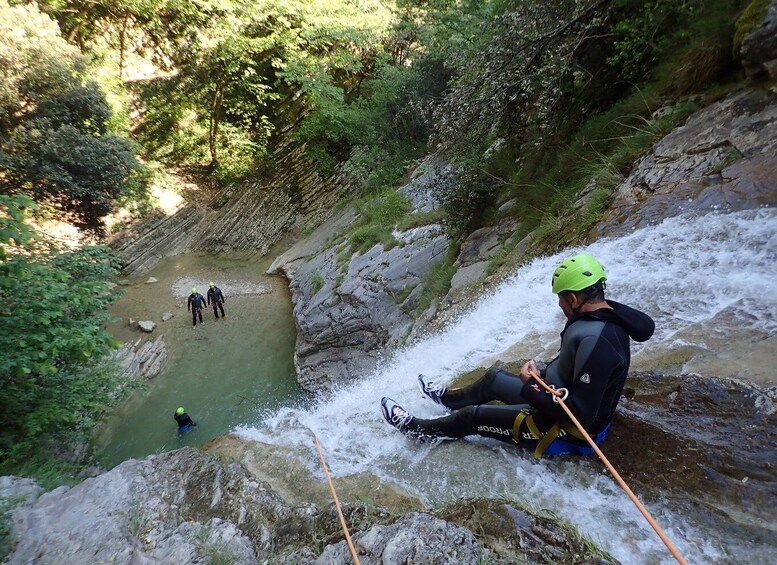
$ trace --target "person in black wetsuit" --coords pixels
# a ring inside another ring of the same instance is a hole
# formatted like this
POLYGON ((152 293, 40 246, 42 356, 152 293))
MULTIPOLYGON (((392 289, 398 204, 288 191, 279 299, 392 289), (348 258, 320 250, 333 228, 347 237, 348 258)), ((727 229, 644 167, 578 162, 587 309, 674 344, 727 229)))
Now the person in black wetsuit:
POLYGON ((183 407, 179 407, 174 414, 174 418, 178 425, 179 432, 184 432, 197 425, 185 411, 183 407))
POLYGON ((418 376, 420 389, 428 398, 454 411, 450 415, 436 419, 415 418, 390 398, 381 399, 382 416, 393 426, 408 435, 459 438, 469 435, 480 435, 513 443, 533 451, 536 456, 570 453, 585 455, 593 451, 559 405, 529 374, 536 373, 548 384, 569 390, 565 403, 597 444, 606 436, 629 370, 630 360, 630 338, 640 342, 650 339, 655 329, 654 321, 645 313, 604 298, 606 275, 598 261, 590 255, 582 254, 566 259, 553 273, 552 289, 567 320, 561 335, 561 346, 557 357, 541 370, 531 359, 523 365, 519 375, 494 367, 490 369, 475 383, 464 388, 451 389, 432 383, 422 375, 418 376), (486 404, 496 400, 504 404, 486 404))
POLYGON ((211 281, 209 284, 209 289, 207 292, 207 299, 208 305, 212 306, 216 319, 220 318, 219 317, 217 308, 220 309, 223 318, 227 317, 224 311, 223 303, 225 303, 225 299, 222 290, 211 281))
POLYGON ((203 320, 202 311, 206 304, 206 298, 197 292, 197 288, 192 288, 192 292, 189 296, 187 302, 187 310, 192 312, 193 327, 195 327, 197 323, 197 316, 201 324, 204 324, 203 320))

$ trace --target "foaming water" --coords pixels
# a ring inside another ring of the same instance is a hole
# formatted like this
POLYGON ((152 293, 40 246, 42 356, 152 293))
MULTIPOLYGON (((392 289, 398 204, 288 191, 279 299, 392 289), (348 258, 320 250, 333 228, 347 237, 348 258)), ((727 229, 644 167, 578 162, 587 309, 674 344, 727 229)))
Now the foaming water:
MULTIPOLYGON (((531 455, 495 441, 478 438, 432 445, 412 442, 386 425, 380 416, 379 399, 390 395, 416 416, 429 417, 444 414, 442 408, 422 398, 415 385, 419 372, 446 383, 459 374, 483 365, 529 335, 544 348, 536 357, 547 360, 558 347, 563 318, 550 289, 550 275, 562 258, 584 250, 571 248, 556 256, 540 258, 519 269, 492 294, 481 299, 470 312, 451 323, 446 330, 400 352, 385 361, 379 369, 310 408, 286 408, 264 415, 260 423, 239 427, 239 434, 271 444, 307 446, 313 452, 310 431, 317 433, 335 477, 367 470, 435 503, 467 496, 492 496, 529 501, 538 508, 552 509, 624 563, 670 563, 674 560, 627 497, 596 461, 575 459, 535 460, 531 455)), ((753 331, 768 337, 777 331, 777 305, 773 267, 777 258, 777 214, 772 208, 725 214, 674 218, 619 238, 600 241, 584 249, 601 260, 609 277, 608 297, 641 308, 656 320, 656 336, 644 345, 635 343, 633 351, 668 350, 688 341, 687 329, 714 319, 727 308, 745 305, 749 316, 734 318, 738 328, 749 323, 753 331)), ((647 506, 689 562, 767 561, 773 548, 757 546, 709 530, 677 506, 655 501, 647 506)), ((702 337, 695 345, 706 347, 702 337)))

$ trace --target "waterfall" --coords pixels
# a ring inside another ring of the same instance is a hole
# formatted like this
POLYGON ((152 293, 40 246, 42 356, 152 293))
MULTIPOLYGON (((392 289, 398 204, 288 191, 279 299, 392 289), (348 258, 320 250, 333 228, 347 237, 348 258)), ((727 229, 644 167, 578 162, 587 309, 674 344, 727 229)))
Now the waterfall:
MULTIPOLYGON (((386 358, 379 369, 312 407, 281 409, 235 431, 246 437, 278 445, 299 445, 314 452, 309 430, 317 432, 334 476, 368 471, 432 502, 444 502, 467 496, 486 496, 529 501, 536 507, 550 509, 624 563, 670 563, 674 561, 634 506, 596 460, 569 458, 539 460, 507 444, 475 437, 433 445, 416 443, 389 427, 381 418, 378 400, 385 395, 395 399, 412 413, 426 418, 443 415, 443 409, 423 398, 416 388, 416 377, 421 372, 442 384, 473 368, 487 366, 506 352, 548 361, 556 352, 564 319, 550 288, 552 271, 566 257, 583 251, 600 259, 608 275, 608 297, 645 311, 656 320, 656 335, 645 344, 633 344, 634 364, 651 351, 668 351, 687 344, 709 349, 708 334, 737 327, 768 338, 777 331, 777 297, 775 275, 777 260, 777 211, 767 208, 738 212, 675 217, 617 238, 605 239, 521 266, 491 294, 482 298, 467 313, 450 322, 446 329, 386 358)), ((753 562, 765 558, 769 548, 748 548, 746 541, 726 539, 665 501, 657 500, 647 506, 689 562, 726 562, 746 556, 753 562)))

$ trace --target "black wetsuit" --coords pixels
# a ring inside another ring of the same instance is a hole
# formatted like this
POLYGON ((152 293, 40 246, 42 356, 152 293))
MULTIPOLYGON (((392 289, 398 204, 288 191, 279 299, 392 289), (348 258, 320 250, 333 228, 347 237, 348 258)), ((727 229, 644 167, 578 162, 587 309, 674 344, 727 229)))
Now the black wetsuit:
POLYGON ((219 287, 215 286, 210 288, 207 292, 207 300, 208 304, 212 306, 216 319, 220 318, 219 317, 217 308, 220 309, 222 316, 226 317, 225 314, 223 304, 225 300, 223 293, 219 287))
POLYGON ((178 424, 179 430, 186 429, 190 426, 194 426, 196 425, 192 420, 188 414, 186 413, 180 415, 176 413, 174 414, 174 418, 178 424))
POLYGON ((201 294, 197 293, 193 293, 188 297, 187 306, 187 310, 190 310, 192 312, 193 320, 193 326, 196 326, 198 315, 200 323, 203 323, 202 310, 206 303, 206 299, 201 294))
MULTIPOLYGON (((580 313, 568 321, 561 335, 561 347, 558 355, 540 374, 548 384, 567 388, 570 396, 564 401, 589 434, 595 435, 605 431, 615 411, 627 376, 630 363, 630 337, 637 341, 645 341, 651 337, 655 327, 652 319, 644 313, 612 301, 607 302, 612 308, 580 313)), ((500 369, 490 369, 478 382, 460 389, 449 389, 441 398, 443 405, 456 411, 446 417, 430 420, 414 418, 410 426, 414 431, 433 436, 458 437, 481 435, 507 441, 534 450, 540 442, 522 423, 513 429, 521 413, 529 415, 543 434, 559 422, 567 419, 563 410, 542 387, 531 379, 524 384, 517 375, 500 369), (495 400, 505 404, 501 405, 485 404, 495 400)), ((573 438, 562 429, 559 438, 576 445, 585 445, 584 441, 573 438)))

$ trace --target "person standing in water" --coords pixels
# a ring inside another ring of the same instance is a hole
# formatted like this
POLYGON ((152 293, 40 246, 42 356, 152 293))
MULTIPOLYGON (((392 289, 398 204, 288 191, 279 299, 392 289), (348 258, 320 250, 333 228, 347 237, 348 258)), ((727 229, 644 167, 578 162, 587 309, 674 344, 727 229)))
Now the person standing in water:
POLYGON ((223 318, 227 318, 223 306, 225 299, 222 290, 213 283, 215 282, 209 282, 209 289, 207 292, 207 299, 208 305, 212 306, 216 320, 219 318, 218 310, 220 310, 223 318))
POLYGON ((511 443, 530 450, 538 457, 568 453, 587 455, 594 452, 551 394, 541 388, 531 375, 538 375, 548 384, 568 391, 565 403, 597 445, 606 437, 628 374, 630 363, 630 339, 641 342, 651 338, 655 328, 653 320, 646 314, 604 297, 606 274, 600 263, 592 255, 582 254, 567 258, 555 271, 552 278, 552 292, 558 295, 558 304, 567 319, 561 338, 559 354, 542 370, 531 360, 526 362, 517 375, 496 367, 490 369, 476 382, 464 388, 450 388, 431 382, 423 375, 418 376, 420 391, 433 401, 451 410, 448 416, 435 419, 422 419, 413 416, 390 398, 383 397, 381 407, 384 419, 398 430, 410 436, 460 438, 470 435, 480 435, 511 443), (499 401, 504 404, 494 405, 490 401, 499 401))
POLYGON ((197 316, 201 324, 204 324, 202 313, 202 311, 206 304, 206 300, 205 297, 198 293, 196 288, 192 288, 192 293, 189 295, 187 303, 187 311, 191 311, 193 327, 195 327, 197 323, 197 316))
POLYGON ((175 411, 174 418, 178 425, 178 430, 180 434, 187 431, 192 427, 197 425, 185 411, 183 407, 180 407, 175 411))

